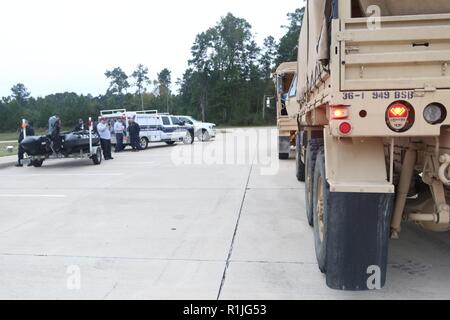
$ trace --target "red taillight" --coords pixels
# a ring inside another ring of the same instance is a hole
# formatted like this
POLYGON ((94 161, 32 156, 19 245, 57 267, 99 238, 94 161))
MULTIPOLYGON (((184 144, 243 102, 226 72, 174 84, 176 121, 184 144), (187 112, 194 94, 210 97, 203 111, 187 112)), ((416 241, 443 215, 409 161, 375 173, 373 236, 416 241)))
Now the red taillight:
POLYGON ((391 118, 407 118, 409 114, 409 112, 408 108, 404 105, 400 103, 396 103, 389 107, 388 113, 388 117, 391 118))
POLYGON ((345 135, 349 134, 352 130, 352 126, 351 124, 347 122, 344 122, 339 125, 339 130, 341 134, 345 135))
POLYGON ((335 106, 331 106, 330 109, 331 116, 331 120, 339 120, 346 119, 349 117, 349 113, 348 106, 342 105, 337 105, 335 106))
POLYGON ((388 108, 386 112, 386 121, 389 127, 394 131, 398 132, 402 132, 406 131, 411 128, 413 124, 415 119, 414 110, 412 106, 408 102, 402 101, 398 101, 391 104, 388 108))

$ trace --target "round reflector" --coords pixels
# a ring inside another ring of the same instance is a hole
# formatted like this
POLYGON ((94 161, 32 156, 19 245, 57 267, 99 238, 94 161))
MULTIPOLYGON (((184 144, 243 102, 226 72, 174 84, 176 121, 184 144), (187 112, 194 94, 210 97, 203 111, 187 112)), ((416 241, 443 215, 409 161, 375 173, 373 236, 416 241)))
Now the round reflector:
POLYGON ((339 129, 340 132, 345 135, 349 134, 352 130, 352 126, 351 124, 347 122, 344 122, 340 124, 339 129))

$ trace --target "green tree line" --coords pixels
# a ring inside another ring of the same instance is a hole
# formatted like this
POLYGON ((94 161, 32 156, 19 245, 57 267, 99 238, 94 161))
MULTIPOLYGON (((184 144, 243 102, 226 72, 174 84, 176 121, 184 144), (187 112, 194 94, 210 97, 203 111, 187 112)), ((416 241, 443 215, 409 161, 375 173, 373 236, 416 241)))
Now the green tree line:
POLYGON ((214 26, 197 35, 191 50, 189 65, 182 78, 173 83, 171 72, 168 68, 162 69, 154 80, 150 79, 148 67, 140 64, 132 74, 128 75, 119 67, 106 71, 105 76, 109 83, 107 93, 97 96, 85 95, 69 92, 53 94, 37 98, 33 97, 24 84, 20 83, 11 88, 11 95, 0 100, 0 112, 3 116, 0 126, 0 132, 16 131, 22 118, 28 119, 36 128, 46 128, 49 116, 57 114, 63 119, 63 125, 67 127, 74 126, 79 118, 86 119, 91 116, 97 116, 101 110, 124 108, 131 111, 151 109, 178 114, 186 114, 221 125, 252 125, 273 124, 275 120, 275 112, 274 108, 264 110, 265 104, 264 97, 274 95, 274 85, 271 75, 275 67, 281 62, 297 60, 297 42, 304 10, 299 8, 295 12, 287 14, 288 24, 283 27, 286 31, 284 36, 278 40, 271 36, 265 38, 262 46, 258 46, 250 24, 244 19, 237 17, 230 13, 224 17, 214 26), (170 91, 174 83, 180 90, 176 93, 170 91))

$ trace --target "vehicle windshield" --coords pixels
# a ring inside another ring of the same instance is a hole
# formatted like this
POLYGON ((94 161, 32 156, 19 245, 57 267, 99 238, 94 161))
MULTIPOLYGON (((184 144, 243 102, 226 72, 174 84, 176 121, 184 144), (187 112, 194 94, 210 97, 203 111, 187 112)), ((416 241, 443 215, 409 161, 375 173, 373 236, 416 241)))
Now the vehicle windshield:
POLYGON ((196 122, 200 122, 200 121, 195 119, 195 118, 188 116, 190 117, 186 117, 187 119, 195 123, 196 122))
POLYGON ((291 86, 289 90, 289 97, 295 97, 297 92, 297 77, 295 77, 293 83, 292 81, 291 86))
POLYGON ((193 125, 194 123, 190 118, 186 117, 179 117, 180 120, 188 124, 193 125))

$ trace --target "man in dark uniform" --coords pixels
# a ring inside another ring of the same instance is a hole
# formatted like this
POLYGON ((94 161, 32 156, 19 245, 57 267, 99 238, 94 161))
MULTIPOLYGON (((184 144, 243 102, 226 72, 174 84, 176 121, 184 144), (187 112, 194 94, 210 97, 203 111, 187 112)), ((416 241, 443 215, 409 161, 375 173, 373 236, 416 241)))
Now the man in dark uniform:
POLYGON ((48 132, 51 139, 53 143, 53 150, 57 153, 61 152, 62 143, 60 133, 61 135, 61 129, 62 125, 60 117, 56 115, 49 118, 49 130, 48 132))
MULTIPOLYGON (((15 165, 18 167, 23 167, 23 163, 22 162, 24 158, 24 151, 21 145, 20 144, 24 139, 25 138, 24 133, 26 133, 26 136, 34 136, 35 134, 34 130, 30 125, 26 119, 22 123, 20 130, 19 138, 18 140, 19 144, 18 153, 18 163, 15 165)), ((27 165, 31 167, 31 162, 27 165)))
POLYGON ((130 119, 129 120, 129 125, 128 129, 130 137, 130 141, 133 151, 137 151, 142 150, 141 146, 140 145, 140 126, 134 120, 134 118, 130 119))

